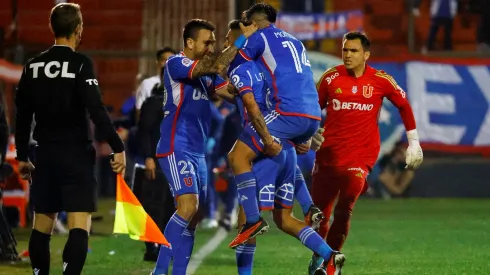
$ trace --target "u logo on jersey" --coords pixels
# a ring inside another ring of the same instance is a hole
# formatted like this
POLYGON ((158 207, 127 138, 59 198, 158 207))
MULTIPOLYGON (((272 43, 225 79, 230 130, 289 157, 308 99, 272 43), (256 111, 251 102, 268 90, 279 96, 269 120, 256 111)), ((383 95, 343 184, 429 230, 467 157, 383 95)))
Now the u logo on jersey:
POLYGON ((375 89, 371 86, 363 86, 363 95, 365 98, 369 98, 373 95, 373 91, 375 89))

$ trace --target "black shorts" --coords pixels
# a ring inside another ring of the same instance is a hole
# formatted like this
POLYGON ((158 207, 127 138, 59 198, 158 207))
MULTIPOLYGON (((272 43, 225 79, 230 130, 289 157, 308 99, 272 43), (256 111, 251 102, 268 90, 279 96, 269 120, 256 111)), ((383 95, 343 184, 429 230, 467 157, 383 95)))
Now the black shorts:
POLYGON ((31 198, 35 213, 54 213, 62 211, 71 212, 96 212, 96 188, 97 184, 95 178, 94 171, 96 152, 92 145, 41 145, 36 148, 35 164, 35 169, 32 175, 31 198))

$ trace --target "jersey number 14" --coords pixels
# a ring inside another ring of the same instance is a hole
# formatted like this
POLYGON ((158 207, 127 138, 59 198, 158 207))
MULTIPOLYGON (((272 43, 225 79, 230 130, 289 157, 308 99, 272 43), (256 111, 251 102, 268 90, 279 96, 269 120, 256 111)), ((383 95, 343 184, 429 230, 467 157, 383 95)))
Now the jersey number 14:
POLYGON ((297 73, 302 73, 303 69, 301 63, 305 66, 311 66, 309 60, 307 59, 306 52, 306 51, 303 45, 303 47, 301 55, 301 61, 298 52, 294 44, 290 41, 283 41, 282 44, 284 48, 289 48, 290 51, 294 61, 295 66, 297 73))

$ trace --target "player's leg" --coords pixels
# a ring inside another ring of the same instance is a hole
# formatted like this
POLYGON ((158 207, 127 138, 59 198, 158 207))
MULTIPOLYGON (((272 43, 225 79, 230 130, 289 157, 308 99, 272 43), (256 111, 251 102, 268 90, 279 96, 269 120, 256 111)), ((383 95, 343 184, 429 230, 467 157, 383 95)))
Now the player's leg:
MULTIPOLYGON (((339 192, 339 186, 340 182, 337 178, 337 171, 335 167, 323 166, 316 164, 313 170, 312 179, 312 197, 314 204, 318 206, 322 211, 325 218, 320 224, 318 231, 319 235, 325 240, 329 229, 329 220, 337 197, 339 192)), ((309 274, 313 274, 321 265, 323 263, 323 259, 319 254, 314 253, 309 264, 309 274)))
POLYGON ((168 267, 173 256, 178 252, 182 237, 191 220, 197 212, 199 203, 198 196, 199 191, 198 189, 196 172, 198 169, 196 157, 184 152, 175 152, 167 156, 159 159, 159 163, 168 181, 170 187, 176 200, 176 211, 170 219, 165 229, 164 235, 171 245, 171 249, 165 246, 160 247, 159 255, 157 261, 153 274, 157 275, 164 274, 168 274, 168 267))
POLYGON ((294 189, 294 193, 296 200, 300 203, 305 218, 305 222, 315 230, 319 228, 320 224, 325 218, 322 212, 318 207, 314 205, 306 184, 306 182, 300 169, 297 165, 295 176, 294 189))
POLYGON ((234 182, 236 182, 238 198, 241 203, 244 210, 247 221, 238 235, 230 245, 232 247, 244 242, 260 233, 266 232, 268 228, 267 222, 260 217, 259 209, 256 198, 257 190, 256 183, 256 179, 252 170, 252 163, 262 150, 264 146, 259 142, 260 138, 250 124, 243 130, 242 134, 236 142, 228 155, 228 161, 233 172, 234 176, 234 182))
POLYGON ((368 174, 367 169, 358 167, 353 168, 349 167, 342 168, 342 182, 338 198, 338 201, 334 211, 334 218, 327 236, 327 242, 335 249, 341 249, 347 237, 350 226, 350 220, 355 203, 366 187, 366 178, 368 174))
MULTIPOLYGON (((187 227, 183 232, 178 249, 173 251, 174 260, 173 265, 173 275, 185 275, 192 253, 194 245, 196 228, 199 222, 201 221, 203 212, 198 210, 191 220, 187 227)), ((197 181, 191 183, 195 186, 196 184, 199 191, 199 205, 204 205, 206 201, 207 187, 208 182, 207 179, 207 175, 208 171, 205 159, 204 157, 198 158, 196 173, 197 181)))
POLYGON ((28 247, 32 269, 38 275, 50 274, 50 241, 56 218, 56 212, 61 211, 61 195, 58 184, 55 181, 53 163, 49 157, 50 153, 38 148, 36 151, 36 160, 34 164, 36 168, 32 173, 31 200, 34 210, 34 220, 28 247))
MULTIPOLYGON (((256 238, 252 238, 244 243, 237 246, 235 250, 236 260, 238 275, 252 275, 254 255, 256 250, 256 238)), ((246 223, 245 213, 242 206, 240 204, 239 208, 238 219, 238 224, 241 225, 246 223)))
POLYGON ((226 192, 224 192, 223 197, 224 209, 223 216, 220 218, 219 225, 224 228, 228 231, 230 231, 232 226, 232 219, 233 211, 235 210, 236 206, 237 190, 236 186, 232 177, 229 177, 229 181, 228 183, 226 192))
MULTIPOLYGON (((267 158, 263 158, 256 161, 253 166, 253 172, 257 180, 257 188, 259 191, 256 195, 256 197, 260 211, 266 211, 274 208, 275 184, 272 184, 277 176, 278 170, 277 162, 272 159, 267 158)), ((256 249, 256 239, 254 236, 236 247, 236 261, 239 275, 248 275, 252 274, 254 254, 256 249)), ((240 204, 238 216, 238 220, 239 230, 241 230, 241 226, 246 223, 246 217, 242 206, 240 204)))
MULTIPOLYGON (((205 204, 201 204, 203 213, 203 219, 201 222, 200 227, 204 229, 210 229, 214 228, 218 226, 216 219, 216 211, 218 200, 217 194, 215 188, 215 182, 213 174, 213 170, 214 166, 212 161, 209 161, 207 167, 208 167, 207 176, 207 190, 206 199, 204 203, 205 204)), ((211 158, 211 156, 208 157, 211 158)))
POLYGON ((63 174, 60 181, 62 196, 62 210, 67 211, 67 219, 69 231, 69 236, 63 251, 63 274, 68 275, 78 275, 82 272, 87 256, 89 235, 91 224, 91 214, 96 211, 97 206, 97 187, 96 180, 94 176, 95 164, 95 149, 91 146, 82 146, 80 147, 74 147, 64 151, 67 156, 64 160, 64 164, 59 164, 63 174))

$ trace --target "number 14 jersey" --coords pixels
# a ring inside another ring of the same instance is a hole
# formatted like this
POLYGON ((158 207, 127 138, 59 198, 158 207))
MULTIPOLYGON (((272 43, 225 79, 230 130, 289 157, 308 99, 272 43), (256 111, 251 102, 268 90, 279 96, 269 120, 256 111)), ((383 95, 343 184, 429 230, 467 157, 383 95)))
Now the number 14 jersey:
POLYGON ((317 120, 321 119, 321 111, 318 102, 318 96, 311 68, 304 45, 293 36, 271 24, 267 27, 259 30, 249 37, 246 43, 237 56, 236 62, 242 63, 246 61, 255 60, 260 71, 264 72, 266 84, 268 88, 268 96, 275 107, 274 108, 280 115, 308 117, 317 120))

